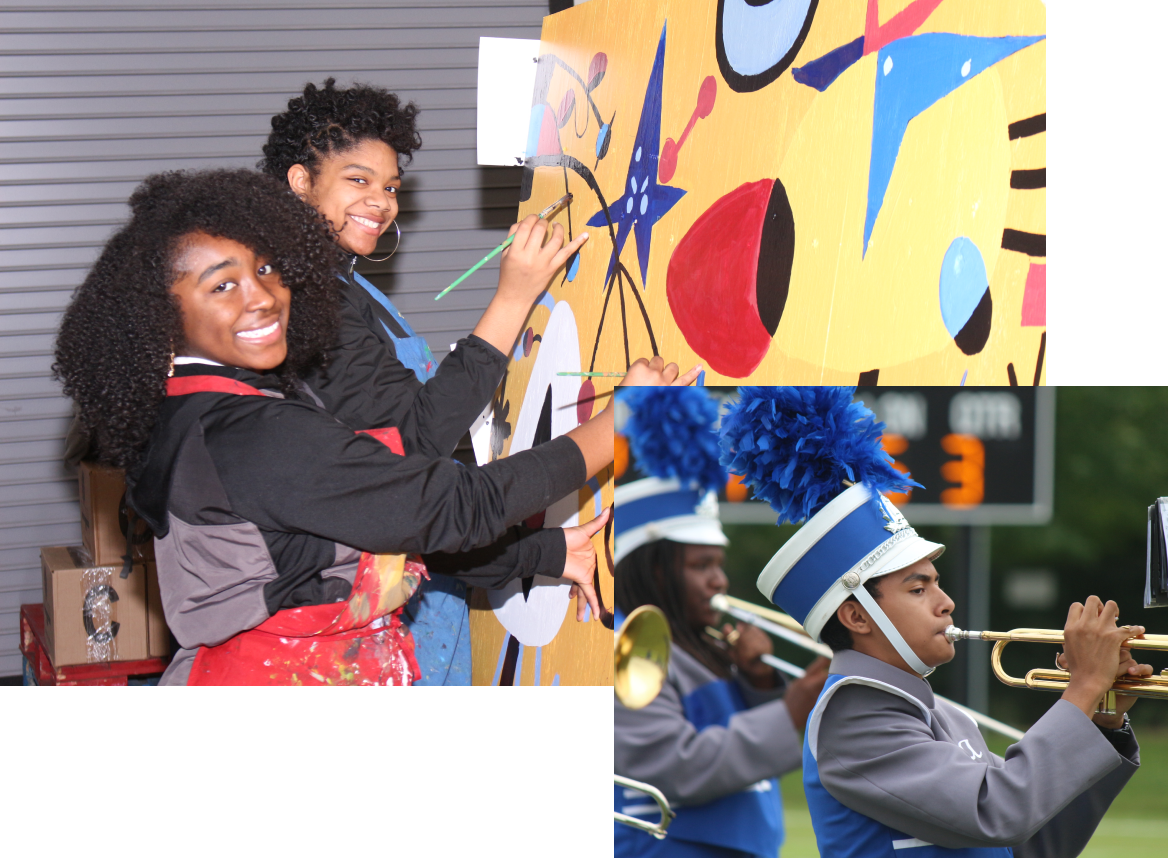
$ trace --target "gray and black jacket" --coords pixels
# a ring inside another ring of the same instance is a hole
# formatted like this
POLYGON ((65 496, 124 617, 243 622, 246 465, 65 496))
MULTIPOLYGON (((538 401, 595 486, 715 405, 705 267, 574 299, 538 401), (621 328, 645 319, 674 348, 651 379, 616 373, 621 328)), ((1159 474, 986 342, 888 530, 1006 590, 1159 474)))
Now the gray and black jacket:
POLYGON ((433 378, 424 384, 396 356, 394 340, 385 331, 397 327, 396 320, 344 271, 339 293, 340 323, 336 342, 328 352, 326 366, 309 372, 304 379, 329 413, 355 430, 395 426, 401 431, 407 451, 435 457, 449 457, 470 426, 490 402, 506 370, 509 358, 489 343, 473 334, 459 340, 455 349, 441 360, 433 378))
POLYGON ((349 596, 360 552, 422 554, 431 569, 490 587, 549 568, 547 552, 560 552, 556 561, 562 571, 564 544, 562 531, 525 532, 514 526, 578 488, 586 479, 584 458, 573 441, 563 437, 479 468, 417 454, 397 455, 371 436, 358 434, 311 402, 279 397, 274 378, 227 366, 176 366, 175 375, 222 375, 275 394, 261 397, 206 392, 166 398, 141 465, 128 478, 127 500, 155 531, 160 586, 167 621, 181 648, 164 677, 166 683, 185 684, 197 647, 216 645, 260 623, 280 609, 340 601, 349 596))

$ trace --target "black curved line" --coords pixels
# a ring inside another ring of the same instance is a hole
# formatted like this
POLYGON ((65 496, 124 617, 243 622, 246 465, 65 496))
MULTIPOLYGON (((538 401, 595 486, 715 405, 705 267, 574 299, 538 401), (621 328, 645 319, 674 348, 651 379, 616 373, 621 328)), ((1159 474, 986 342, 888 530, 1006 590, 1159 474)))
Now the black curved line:
POLYGON ((718 0, 715 41, 716 52, 719 68, 727 85, 736 92, 752 92, 762 89, 778 78, 794 61, 808 34, 820 0, 812 0, 803 25, 799 34, 786 54, 775 64, 765 71, 755 75, 743 75, 734 70, 726 55, 723 30, 724 0, 718 0))
MULTIPOLYGON (((609 280, 605 285, 605 300, 602 309, 602 313, 598 324, 594 347, 588 371, 594 371, 596 356, 598 350, 599 342, 608 305, 612 292, 611 283, 613 278, 611 274, 609 280)), ((616 270, 614 266, 613 274, 615 275, 616 270)))
POLYGON ((588 90, 586 82, 580 77, 576 71, 553 54, 543 55, 549 58, 556 64, 562 68, 579 83, 584 92, 585 97, 592 108, 599 124, 604 124, 601 118, 599 111, 588 90))
POLYGON ((651 347, 653 352, 653 356, 658 356, 659 353, 653 332, 651 324, 644 305, 640 298, 639 294, 635 288, 635 283, 628 269, 618 259, 618 263, 633 286, 631 290, 638 303, 651 343, 651 347))
MULTIPOLYGON (((623 264, 617 251, 617 241, 608 203, 605 198, 592 171, 583 163, 570 155, 551 155, 533 156, 526 159, 524 167, 558 166, 571 170, 582 178, 598 199, 604 214, 615 257, 614 273, 618 265, 629 281, 646 326, 654 356, 659 354, 653 330, 646 310, 635 287, 635 281, 623 264)), ((597 338, 589 371, 593 371, 600 335, 603 329, 604 311, 597 329, 597 338)), ((605 287, 610 291, 606 294, 605 309, 611 294, 611 280, 605 287)), ((626 352, 627 350, 627 332, 626 334, 626 352)))
MULTIPOLYGON (((621 309, 623 341, 626 360, 626 370, 631 367, 631 361, 629 351, 628 339, 627 316, 624 294, 624 279, 618 269, 617 278, 621 309)), ((632 289, 636 288, 636 284, 631 284, 632 289)))

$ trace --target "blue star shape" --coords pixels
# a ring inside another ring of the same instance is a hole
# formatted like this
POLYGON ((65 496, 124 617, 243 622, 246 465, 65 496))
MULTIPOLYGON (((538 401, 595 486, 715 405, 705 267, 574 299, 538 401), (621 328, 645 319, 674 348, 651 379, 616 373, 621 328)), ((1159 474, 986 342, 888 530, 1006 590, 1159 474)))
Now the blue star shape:
MULTIPOLYGON (((615 248, 611 256, 604 283, 608 283, 617 259, 631 230, 635 233, 643 290, 646 286, 647 269, 650 255, 653 227, 687 191, 657 183, 660 136, 661 107, 666 31, 663 27, 647 89, 625 185, 625 192, 610 205, 608 212, 618 230, 615 248)), ((602 210, 588 220, 588 226, 607 226, 606 212, 602 210)))

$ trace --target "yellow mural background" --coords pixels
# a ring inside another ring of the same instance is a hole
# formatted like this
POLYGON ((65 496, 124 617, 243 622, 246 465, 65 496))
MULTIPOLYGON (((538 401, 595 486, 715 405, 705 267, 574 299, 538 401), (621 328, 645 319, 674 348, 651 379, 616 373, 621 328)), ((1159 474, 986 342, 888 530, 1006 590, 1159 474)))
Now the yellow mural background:
MULTIPOLYGON (((1045 327, 1021 327, 1021 308, 1029 264, 1046 262, 1000 248, 1004 227, 1045 235, 1045 190, 1011 190, 1011 170, 1045 167, 1045 134, 1009 141, 1008 124, 1045 112, 1045 40, 999 61, 910 121, 865 258, 861 257, 871 141, 876 52, 854 63, 823 93, 794 81, 789 70, 758 92, 734 93, 718 70, 714 34, 718 0, 669 0, 638 4, 593 0, 545 20, 540 53, 553 53, 584 75, 595 52, 607 54, 607 75, 592 94, 605 120, 615 112, 610 152, 595 164, 595 120, 578 140, 569 122, 559 135, 565 152, 591 167, 609 203, 621 196, 658 40, 667 21, 660 141, 679 138, 695 107, 699 86, 708 75, 718 82, 712 114, 697 121, 678 157, 676 173, 667 184, 687 192, 654 227, 646 290, 641 291, 661 355, 686 367, 703 362, 674 323, 666 296, 666 271, 673 249, 696 219, 718 199, 746 182, 780 178, 794 212, 796 248, 786 309, 766 356, 747 380, 707 372, 705 383, 857 383, 859 373, 878 369, 884 384, 1006 384, 1011 363, 1021 384, 1032 383, 1045 327), (983 253, 993 306, 992 328, 985 348, 971 357, 960 351, 942 323, 938 295, 941 262, 951 241, 964 234, 983 253)), ((573 290, 585 369, 592 358, 588 332, 595 336, 611 244, 605 229, 583 225, 601 207, 581 177, 569 172, 573 232, 590 231, 573 290)), ((917 31, 984 36, 1039 35, 1045 33, 1045 8, 1039 0, 995 0, 973 3, 945 0, 917 31)), ((792 66, 798 67, 864 34, 866 0, 821 0, 806 40, 792 66)), ((625 296, 625 329, 614 290, 601 335, 595 370, 624 370, 626 329, 630 359, 651 354, 650 340, 632 296, 625 296)), ((538 167, 530 199, 520 206, 519 217, 538 211, 565 191, 561 168, 538 167)), ((554 75, 546 102, 555 108, 574 82, 564 73, 554 75)), ((640 287, 636 240, 630 236, 620 257, 640 287)), ((885 0, 879 7, 881 24, 910 4, 885 0)), ((584 105, 577 90, 577 122, 584 105)))
MULTIPOLYGON (((576 111, 558 135, 563 151, 591 169, 609 205, 622 195, 661 28, 667 24, 660 139, 679 139, 693 112, 702 80, 713 75, 718 88, 712 113, 697 121, 679 154, 676 172, 666 184, 687 191, 654 227, 646 285, 641 291, 636 239, 630 235, 621 254, 651 321, 659 353, 685 368, 704 362, 686 341, 672 317, 666 295, 666 272, 672 251, 697 218, 722 197, 746 182, 781 179, 795 215, 795 252, 787 306, 765 357, 747 380, 707 372, 705 384, 855 384, 860 373, 878 369, 881 384, 1006 384, 1011 363, 1020 384, 1032 383, 1045 328, 1019 325, 1028 266, 1045 261, 1000 248, 1004 227, 1045 235, 1045 190, 1010 190, 1011 170, 1045 168, 1045 133, 1009 141, 1007 125, 1045 112, 1045 41, 1027 47, 987 69, 909 122, 865 260, 861 254, 872 128, 876 52, 853 64, 823 93, 794 81, 789 70, 760 91, 737 94, 722 79, 715 51, 716 0, 660 0, 656 2, 590 1, 544 20, 540 54, 554 54, 584 78, 596 53, 607 55, 607 73, 591 94, 605 122, 614 117, 609 151, 598 162, 595 150, 597 126, 577 81, 561 69, 553 73, 545 103, 557 109, 569 88, 575 91, 576 111), (950 243, 961 234, 972 239, 983 255, 993 303, 993 323, 985 347, 972 357, 960 352, 942 323, 938 296, 941 262, 950 243)), ((582 177, 560 167, 538 167, 518 218, 540 211, 569 189, 576 197, 570 209, 555 218, 573 233, 590 232, 575 279, 554 281, 549 297, 570 304, 578 327, 581 369, 624 371, 629 360, 652 355, 653 347, 632 293, 604 287, 612 245, 606 229, 584 226, 601 205, 582 177)), ((575 623, 573 604, 552 643, 542 648, 539 684, 612 684, 611 631, 599 622, 575 623)), ((917 31, 981 36, 1044 34, 1046 10, 1040 0, 944 1, 917 31)), ((801 66, 864 34, 867 0, 821 0, 809 33, 792 67, 801 66)), ((475 592, 471 614, 475 684, 492 684, 507 635, 481 591, 475 592)), ((510 363, 501 400, 514 426, 542 342, 534 342, 530 354, 510 363)), ((601 595, 606 608, 613 608, 613 580, 599 535, 601 595)), ((616 380, 597 378, 593 413, 607 403, 616 380)), ((526 651, 516 684, 535 684, 535 658, 526 651)), ((551 311, 541 304, 527 321, 535 334, 543 334, 551 311)), ((591 489, 579 492, 580 519, 589 520, 595 507, 591 489)), ((881 24, 909 5, 909 0, 880 3, 881 24)), ((613 504, 612 468, 600 476, 602 503, 613 504)))

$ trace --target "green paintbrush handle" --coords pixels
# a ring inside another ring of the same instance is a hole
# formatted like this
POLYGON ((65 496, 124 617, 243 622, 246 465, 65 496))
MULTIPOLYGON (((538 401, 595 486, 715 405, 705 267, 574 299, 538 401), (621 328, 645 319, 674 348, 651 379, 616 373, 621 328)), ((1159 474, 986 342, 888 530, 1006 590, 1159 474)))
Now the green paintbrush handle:
POLYGON ((502 243, 457 279, 449 286, 437 295, 434 300, 438 300, 457 286, 491 259, 509 246, 514 241, 514 235, 511 235, 502 243))

